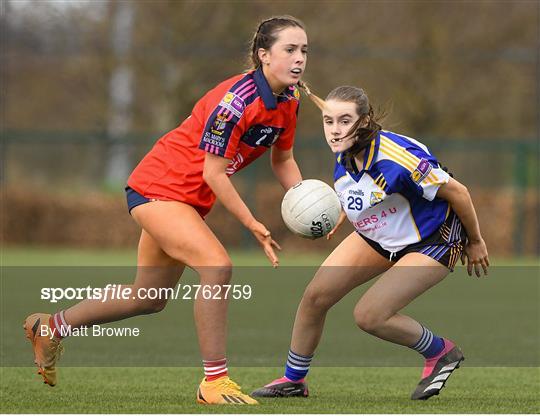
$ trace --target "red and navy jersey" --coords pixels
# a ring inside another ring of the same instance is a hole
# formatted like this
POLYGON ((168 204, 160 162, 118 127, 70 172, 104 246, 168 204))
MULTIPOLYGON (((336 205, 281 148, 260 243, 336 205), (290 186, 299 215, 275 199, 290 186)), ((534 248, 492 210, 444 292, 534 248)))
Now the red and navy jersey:
POLYGON ((202 215, 206 215, 215 201, 215 196, 202 177, 205 154, 210 153, 230 159, 226 172, 231 175, 243 168, 267 151, 272 145, 286 151, 293 146, 299 102, 299 93, 296 87, 291 86, 278 96, 274 95, 261 69, 229 78, 211 90, 196 103, 191 114, 180 126, 163 136, 137 166, 128 180, 128 186, 148 198, 167 200, 178 200, 194 206, 202 215))

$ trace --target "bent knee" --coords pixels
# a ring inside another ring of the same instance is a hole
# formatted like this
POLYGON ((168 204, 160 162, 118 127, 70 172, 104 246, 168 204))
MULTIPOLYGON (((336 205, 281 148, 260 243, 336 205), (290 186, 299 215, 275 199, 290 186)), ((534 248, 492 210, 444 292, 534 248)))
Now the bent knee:
POLYGON ((143 314, 151 314, 160 312, 166 307, 167 303, 167 299, 139 299, 136 303, 135 307, 138 313, 143 314))
POLYGON ((303 307, 308 308, 311 310, 327 312, 336 302, 336 301, 332 296, 325 292, 317 289, 312 289, 308 287, 304 293, 303 297, 301 302, 303 307))
POLYGON ((188 265, 197 271, 200 269, 232 269, 233 265, 231 260, 228 254, 225 250, 206 250, 202 248, 200 253, 194 254, 190 257, 186 263, 188 265))
POLYGON ((211 265, 202 266, 194 267, 195 271, 199 274, 201 284, 224 285, 230 283, 232 276, 232 272, 233 268, 231 260, 227 257, 211 263, 211 265))
POLYGON ((194 249, 187 251, 183 246, 176 246, 168 247, 165 250, 170 257, 196 270, 200 268, 232 268, 232 262, 226 250, 222 248, 200 246, 195 251, 194 249))
POLYGON ((366 332, 373 334, 383 325, 385 321, 383 313, 375 309, 369 308, 365 308, 361 306, 357 306, 354 310, 353 314, 355 322, 358 327, 366 332))

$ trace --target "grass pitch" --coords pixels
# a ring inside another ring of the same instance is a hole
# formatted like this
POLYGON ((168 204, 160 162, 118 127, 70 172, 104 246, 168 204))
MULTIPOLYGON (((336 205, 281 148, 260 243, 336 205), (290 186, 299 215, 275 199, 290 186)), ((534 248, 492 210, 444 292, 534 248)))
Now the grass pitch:
MULTIPOLYGON (((31 368, 2 368, 2 405, 0 410, 4 413, 289 413, 538 413, 540 409, 538 393, 540 389, 539 370, 531 368, 469 368, 465 365, 453 374, 441 394, 426 401, 411 401, 409 397, 419 378, 420 369, 411 368, 313 368, 310 378, 310 398, 278 399, 261 400, 261 406, 203 406, 195 403, 195 393, 202 374, 200 368, 65 368, 60 370, 60 384, 52 388, 41 383, 39 378, 31 368)), ((232 370, 232 375, 242 386, 245 392, 249 392, 281 374, 283 368, 238 368, 232 370)))
MULTIPOLYGON (((306 399, 261 400, 261 406, 202 406, 195 403, 195 393, 202 376, 192 324, 191 304, 176 302, 160 314, 150 317, 136 317, 124 322, 146 324, 147 338, 123 344, 101 341, 71 339, 66 342, 66 353, 60 364, 58 386, 52 388, 42 383, 31 363, 30 348, 20 329, 21 316, 36 305, 34 293, 28 298, 29 283, 2 281, 2 328, 0 382, 0 413, 540 413, 540 371, 538 367, 538 281, 520 276, 520 268, 507 272, 503 269, 486 281, 470 280, 460 272, 420 298, 410 310, 416 316, 431 319, 435 326, 461 338, 467 360, 452 376, 440 395, 423 402, 411 401, 409 397, 419 380, 421 360, 412 353, 356 331, 350 317, 350 310, 359 293, 354 293, 343 300, 329 316, 324 338, 309 377, 310 397, 306 399), (189 365, 150 367, 152 356, 174 357, 182 354, 189 365), (113 367, 96 367, 101 362, 110 365, 122 356, 132 357, 134 363, 113 367), (163 346, 151 328, 172 332, 167 342, 173 346, 163 346), (381 357, 388 357, 389 363, 381 367, 369 366, 381 357), (14 360, 6 353, 20 352, 22 360, 14 360), (367 357, 364 361, 352 362, 355 357, 367 357), (454 317, 450 323, 439 316, 454 317), (336 357, 335 351, 341 351, 341 357, 336 357), (441 313, 433 315, 434 307, 441 313)), ((272 296, 272 287, 279 284, 279 273, 273 275, 274 280, 264 278, 256 287, 258 296, 253 303, 234 303, 231 308, 230 340, 231 376, 248 393, 282 374, 283 367, 274 367, 285 360, 294 312, 306 282, 287 280, 291 294, 281 293, 282 325, 270 328, 248 323, 266 312, 275 300, 261 295, 272 296), (268 358, 274 365, 251 366, 241 358, 276 351, 276 356, 268 358)), ((114 266, 135 264, 135 253, 131 251, 90 251, 18 248, 2 250, 2 266, 114 266)), ((324 255, 282 255, 282 266, 319 265, 324 255)), ((255 253, 232 252, 233 263, 245 266, 267 265, 264 257, 255 253)), ((538 260, 494 262, 500 264, 538 267, 538 260)))

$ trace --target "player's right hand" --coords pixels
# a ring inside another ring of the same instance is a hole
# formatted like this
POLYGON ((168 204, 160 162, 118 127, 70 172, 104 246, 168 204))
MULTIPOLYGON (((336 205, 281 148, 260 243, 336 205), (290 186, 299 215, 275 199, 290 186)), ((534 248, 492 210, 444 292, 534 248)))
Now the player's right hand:
POLYGON ((279 260, 274 250, 274 248, 281 251, 281 248, 277 242, 272 239, 270 231, 261 223, 255 220, 250 224, 249 228, 258 241, 262 247, 266 255, 275 269, 279 264, 279 260))
POLYGON ((488 275, 489 260, 486 245, 483 239, 478 239, 480 240, 474 241, 468 240, 465 246, 461 256, 461 261, 464 266, 467 262, 467 271, 469 276, 472 276, 473 268, 477 277, 481 277, 480 267, 483 269, 484 275, 488 275))

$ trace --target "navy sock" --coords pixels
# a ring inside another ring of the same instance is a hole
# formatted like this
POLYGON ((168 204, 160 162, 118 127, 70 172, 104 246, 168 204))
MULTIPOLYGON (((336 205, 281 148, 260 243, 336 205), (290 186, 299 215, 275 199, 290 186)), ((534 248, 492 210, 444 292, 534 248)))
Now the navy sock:
POLYGON ((302 379, 307 375, 313 355, 309 356, 303 356, 295 353, 291 350, 289 350, 287 361, 285 369, 285 377, 292 381, 298 381, 302 379))
POLYGON ((432 358, 439 354, 443 350, 445 345, 443 339, 435 335, 428 329, 422 326, 423 331, 421 336, 417 343, 410 347, 423 355, 427 359, 432 358))

